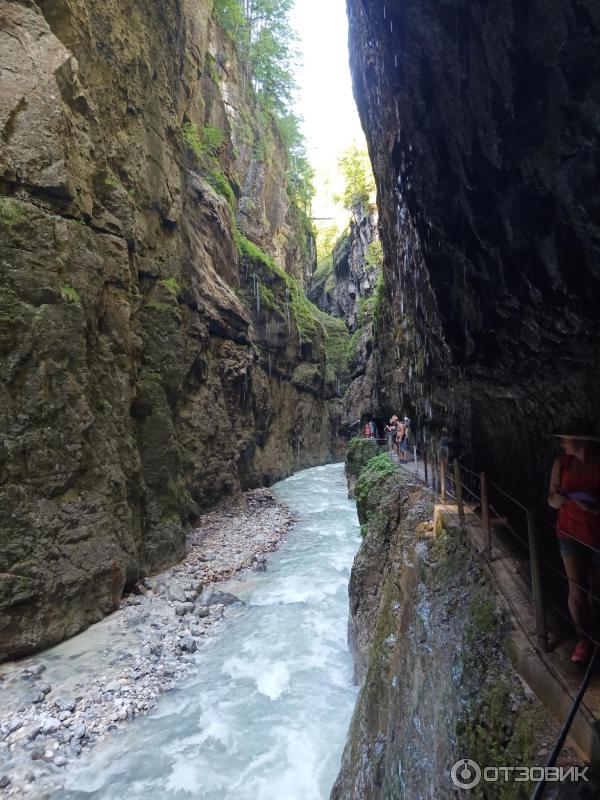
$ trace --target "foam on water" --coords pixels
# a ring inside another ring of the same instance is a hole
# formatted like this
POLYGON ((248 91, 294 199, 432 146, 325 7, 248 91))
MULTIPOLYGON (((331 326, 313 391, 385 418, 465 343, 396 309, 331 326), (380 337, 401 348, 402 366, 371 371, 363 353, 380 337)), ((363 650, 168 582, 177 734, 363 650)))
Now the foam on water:
POLYGON ((196 675, 178 690, 162 698, 152 715, 129 725, 122 734, 88 753, 70 772, 61 798, 83 798, 165 800, 326 800, 335 779, 357 693, 351 684, 352 664, 346 641, 348 606, 347 587, 352 561, 361 537, 354 504, 348 500, 342 464, 305 470, 278 484, 275 493, 299 515, 299 520, 278 552, 270 558, 267 573, 250 573, 221 587, 239 596, 247 605, 228 607, 225 620, 198 651, 196 675))

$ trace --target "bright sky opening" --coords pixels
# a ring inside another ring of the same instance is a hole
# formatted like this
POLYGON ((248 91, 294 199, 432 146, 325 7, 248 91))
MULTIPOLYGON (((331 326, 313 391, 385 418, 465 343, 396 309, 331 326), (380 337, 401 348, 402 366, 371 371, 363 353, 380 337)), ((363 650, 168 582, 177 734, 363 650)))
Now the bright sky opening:
POLYGON ((367 149, 353 96, 348 53, 348 26, 345 0, 297 0, 291 22, 298 33, 302 62, 296 73, 299 89, 297 111, 304 120, 303 128, 307 141, 308 156, 317 173, 315 183, 317 192, 313 205, 313 217, 333 217, 342 229, 348 221, 348 212, 333 201, 333 195, 342 191, 337 162, 340 155, 354 142, 367 149))

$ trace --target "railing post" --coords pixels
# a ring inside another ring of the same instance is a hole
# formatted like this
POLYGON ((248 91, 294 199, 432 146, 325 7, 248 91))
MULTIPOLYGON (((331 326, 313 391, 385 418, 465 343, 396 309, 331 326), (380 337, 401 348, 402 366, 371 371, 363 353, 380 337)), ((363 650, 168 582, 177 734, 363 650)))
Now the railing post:
POLYGON ((534 514, 532 510, 528 510, 527 515, 531 576, 537 641, 543 652, 548 652, 548 636, 546 624, 541 567, 536 535, 534 514))
POLYGON ((428 486, 428 464, 427 449, 426 446, 423 452, 424 468, 424 473, 425 485, 428 486))
MULTIPOLYGON (((415 464, 418 464, 417 455, 417 450, 416 443, 413 447, 414 460, 415 464)), ((417 475, 418 473, 418 467, 417 465, 416 469, 417 475)))
POLYGON ((492 542, 489 509, 488 492, 487 477, 485 472, 480 472, 480 490, 481 504, 482 522, 484 535, 485 549, 488 561, 492 561, 492 542))
POLYGON ((460 470, 460 465, 458 460, 456 457, 453 462, 453 466, 454 482, 458 508, 459 520, 462 527, 465 522, 464 507, 460 470))
POLYGON ((442 458, 440 461, 440 496, 442 503, 445 503, 446 495, 446 468, 445 460, 442 458))

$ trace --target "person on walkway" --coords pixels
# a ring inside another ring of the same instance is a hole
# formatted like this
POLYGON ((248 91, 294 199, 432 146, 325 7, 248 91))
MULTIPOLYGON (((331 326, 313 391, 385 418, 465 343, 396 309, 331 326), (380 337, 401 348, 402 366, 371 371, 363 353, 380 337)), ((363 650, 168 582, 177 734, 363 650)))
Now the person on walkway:
POLYGON ((395 439, 396 423, 398 419, 397 415, 393 415, 390 419, 388 424, 386 424, 385 429, 386 436, 389 453, 393 454, 395 447, 395 439))
POLYGON ((375 423, 373 419, 372 418, 369 422, 370 434, 371 438, 377 439, 377 429, 375 423))
POLYGON ((399 458, 401 462, 407 462, 408 444, 408 432, 406 426, 403 421, 398 420, 396 430, 396 439, 399 458))
POLYGON ((363 434, 365 438, 371 438, 371 427, 370 422, 371 421, 367 420, 364 426, 363 430, 363 434))
POLYGON ((591 656, 592 648, 590 638, 596 609, 589 594, 590 590, 597 596, 600 589, 600 454, 599 439, 592 424, 587 420, 574 419, 566 422, 558 433, 552 435, 559 439, 563 452, 553 463, 549 487, 548 504, 559 512, 556 527, 560 550, 569 583, 568 605, 571 616, 578 632, 579 640, 570 659, 576 663, 586 663, 591 656))

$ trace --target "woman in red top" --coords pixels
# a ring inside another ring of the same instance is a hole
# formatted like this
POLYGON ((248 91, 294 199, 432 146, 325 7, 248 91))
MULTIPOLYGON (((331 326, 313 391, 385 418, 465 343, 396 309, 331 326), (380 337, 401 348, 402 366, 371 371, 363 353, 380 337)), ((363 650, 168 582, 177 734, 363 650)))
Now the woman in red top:
POLYGON ((599 439, 595 434, 592 425, 580 420, 574 420, 562 427, 564 432, 557 434, 564 453, 554 460, 550 482, 548 501, 553 508, 558 509, 557 532, 560 549, 569 583, 568 606, 580 639, 570 659, 577 663, 586 663, 591 655, 591 644, 585 633, 590 631, 592 622, 592 606, 588 588, 597 594, 600 587, 600 456, 598 446, 599 439))

